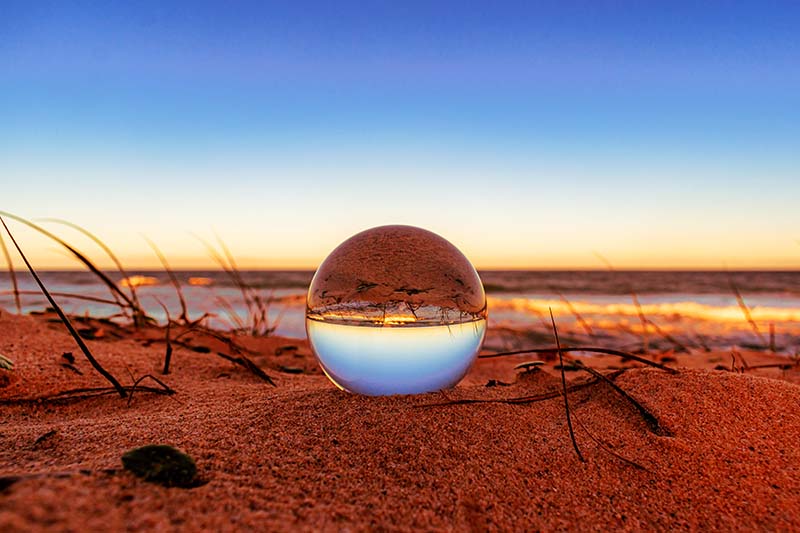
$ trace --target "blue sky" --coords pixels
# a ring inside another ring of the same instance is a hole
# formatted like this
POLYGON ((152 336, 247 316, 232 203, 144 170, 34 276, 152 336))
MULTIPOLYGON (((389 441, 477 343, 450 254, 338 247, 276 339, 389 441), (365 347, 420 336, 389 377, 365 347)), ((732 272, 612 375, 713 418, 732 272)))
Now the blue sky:
MULTIPOLYGON (((454 241, 481 267, 599 267, 594 250, 625 268, 799 267, 800 258, 800 86, 800 6, 793 3, 516 2, 210 3, 146 3, 110 6, 103 2, 3 3, 0 7, 0 208, 30 217, 61 217, 85 225, 103 237, 132 265, 156 265, 140 233, 155 239, 179 266, 205 266, 204 248, 186 233, 222 234, 247 267, 314 267, 336 244, 358 230, 388 222, 425 226, 454 241)), ((45 242, 25 236, 39 265, 60 266, 69 264, 45 242)))

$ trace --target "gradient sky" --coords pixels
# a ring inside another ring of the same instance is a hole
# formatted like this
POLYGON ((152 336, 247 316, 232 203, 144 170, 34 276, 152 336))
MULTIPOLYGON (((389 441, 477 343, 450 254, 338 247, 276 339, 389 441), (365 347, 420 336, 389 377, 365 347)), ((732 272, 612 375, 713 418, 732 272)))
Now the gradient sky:
MULTIPOLYGON (((177 268, 209 266, 203 247, 189 233, 224 237, 245 268, 315 267, 333 247, 356 231, 387 223, 415 224, 436 231, 461 248, 480 267, 551 268, 604 268, 593 252, 600 252, 619 268, 800 268, 800 5, 796 2, 383 2, 187 3, 0 2, 0 208, 27 217, 61 217, 87 227, 106 240, 130 267, 158 266, 141 234, 156 240, 177 268)), ((62 252, 14 224, 22 242, 40 267, 75 265, 62 252)), ((72 239, 70 229, 47 226, 72 239)))

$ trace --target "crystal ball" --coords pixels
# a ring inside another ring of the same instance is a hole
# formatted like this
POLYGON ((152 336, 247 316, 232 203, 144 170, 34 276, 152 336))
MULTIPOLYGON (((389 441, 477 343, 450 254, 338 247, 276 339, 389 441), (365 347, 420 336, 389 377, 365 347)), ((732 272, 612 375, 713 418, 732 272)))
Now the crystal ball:
POLYGON ((378 227, 358 233, 341 244, 326 258, 315 273, 307 295, 306 328, 311 347, 324 372, 337 387, 351 392, 369 395, 416 394, 452 387, 462 379, 476 359, 485 335, 487 320, 487 304, 482 282, 469 260, 447 240, 427 230, 409 226, 394 225, 378 227))

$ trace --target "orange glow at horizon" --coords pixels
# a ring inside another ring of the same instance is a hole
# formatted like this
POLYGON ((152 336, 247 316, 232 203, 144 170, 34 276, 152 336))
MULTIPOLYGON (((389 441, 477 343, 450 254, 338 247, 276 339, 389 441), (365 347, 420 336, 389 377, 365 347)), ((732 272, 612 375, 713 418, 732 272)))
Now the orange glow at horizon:
MULTIPOLYGON (((791 227, 782 234, 731 234, 711 235, 709 231, 667 236, 663 229, 650 234, 581 234, 566 228, 554 228, 555 236, 543 230, 534 234, 517 234, 499 224, 483 226, 477 231, 440 224, 420 224, 451 241, 481 270, 566 270, 573 269, 604 270, 607 266, 594 254, 599 251, 618 270, 800 270, 800 247, 792 237, 791 227)), ((314 270, 332 250, 348 237, 370 225, 352 224, 329 228, 289 227, 263 232, 226 230, 223 234, 240 270, 314 270)), ((199 240, 187 232, 167 226, 150 226, 139 232, 126 227, 93 228, 86 223, 87 228, 97 233, 114 252, 127 270, 162 270, 162 265, 142 237, 144 233, 154 239, 174 270, 216 270, 220 268, 199 240)), ((15 222, 11 228, 33 265, 41 270, 54 269, 81 270, 83 265, 57 244, 15 222)), ((79 233, 58 227, 45 226, 87 255, 101 268, 114 270, 114 264, 96 244, 79 233)), ((25 266, 15 253, 11 253, 16 269, 21 271, 25 266)), ((205 239, 219 247, 214 238, 206 235, 205 239)))

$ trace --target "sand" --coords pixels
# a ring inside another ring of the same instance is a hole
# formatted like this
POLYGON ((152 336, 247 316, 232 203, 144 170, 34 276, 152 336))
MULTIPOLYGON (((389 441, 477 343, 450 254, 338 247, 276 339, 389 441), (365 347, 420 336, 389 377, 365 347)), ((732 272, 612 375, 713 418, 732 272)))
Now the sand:
MULTIPOLYGON (((0 531, 171 530, 195 531, 200 529, 434 531, 652 529, 790 530, 800 528, 800 393, 797 369, 736 372, 709 369, 731 363, 730 353, 678 356, 673 364, 683 369, 675 375, 649 368, 632 368, 615 381, 656 415, 671 436, 655 434, 631 406, 607 385, 596 384, 571 394, 578 442, 587 462, 581 463, 571 447, 561 398, 519 406, 500 403, 433 406, 449 399, 514 397, 556 390, 560 377, 548 363, 544 371, 520 373, 512 368, 526 356, 481 361, 458 388, 446 394, 369 398, 338 391, 319 372, 304 341, 276 338, 244 340, 258 354, 251 358, 277 381, 275 388, 213 353, 225 345, 196 335, 187 344, 212 348, 211 354, 181 348, 173 354, 172 373, 161 377, 164 344, 144 342, 162 336, 160 330, 131 335, 111 327, 89 345, 103 364, 125 383, 148 372, 163 378, 178 393, 171 397, 140 393, 130 403, 114 396, 62 403, 8 402, 75 388, 105 386, 60 326, 45 317, 18 317, 0 312, 0 352, 16 363, 0 380, 0 476, 21 478, 0 490, 0 531), (167 488, 140 480, 121 468, 121 454, 134 447, 154 443, 172 444, 195 458, 203 485, 191 489, 167 488), (636 468, 601 449, 586 433, 586 428, 621 455, 647 468, 636 468), (77 372, 61 365, 66 351, 75 353, 77 372), (513 384, 487 387, 489 378, 513 384)), ((772 354, 742 353, 750 365, 786 359, 772 354)), ((584 360, 599 367, 635 366, 604 357, 584 360)), ((576 383, 585 378, 571 371, 567 377, 576 383)))

